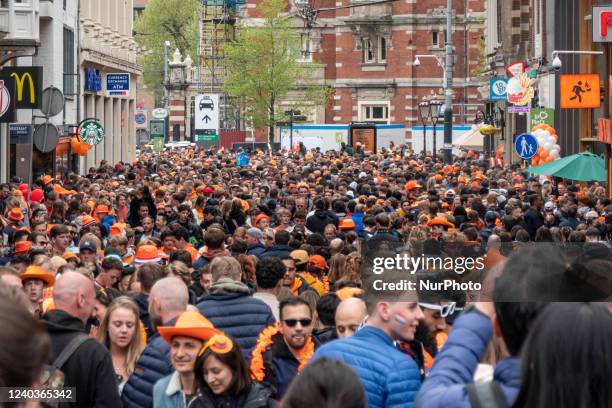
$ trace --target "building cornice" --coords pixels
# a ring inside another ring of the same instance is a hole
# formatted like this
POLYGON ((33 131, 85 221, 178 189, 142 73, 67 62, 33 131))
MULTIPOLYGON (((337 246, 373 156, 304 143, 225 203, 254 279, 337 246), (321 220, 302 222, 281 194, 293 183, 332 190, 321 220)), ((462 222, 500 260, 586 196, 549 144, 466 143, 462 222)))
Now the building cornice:
POLYGON ((103 66, 107 66, 119 70, 132 73, 140 76, 143 72, 143 67, 139 65, 89 48, 82 48, 81 55, 82 60, 81 65, 86 62, 97 64, 103 66))

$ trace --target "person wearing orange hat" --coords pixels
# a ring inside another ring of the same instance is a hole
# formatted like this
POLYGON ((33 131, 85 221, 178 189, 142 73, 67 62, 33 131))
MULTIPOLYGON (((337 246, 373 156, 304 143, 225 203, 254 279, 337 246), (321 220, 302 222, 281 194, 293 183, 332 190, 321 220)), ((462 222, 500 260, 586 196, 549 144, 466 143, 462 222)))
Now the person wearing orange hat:
POLYGON ((42 301, 43 293, 45 288, 53 286, 55 282, 55 279, 53 275, 47 272, 41 266, 30 265, 20 276, 25 292, 30 302, 30 309, 34 315, 39 318, 42 314, 42 301))
POLYGON ((200 352, 205 344, 215 335, 222 334, 203 315, 195 311, 184 311, 178 318, 174 326, 162 326, 157 328, 160 335, 170 346, 170 359, 175 372, 157 381, 153 389, 153 407, 185 407, 190 405, 193 399, 197 398, 198 384, 195 375, 195 364, 200 352))
POLYGON ((14 253, 17 254, 28 254, 32 248, 32 242, 28 240, 23 240, 15 243, 14 248, 14 253))
POLYGON ((263 231, 270 227, 270 218, 268 215, 261 213, 254 218, 253 223, 253 227, 258 228, 263 231))
POLYGON ((301 273, 301 275, 311 288, 312 288, 320 295, 318 296, 323 296, 327 291, 322 281, 323 277, 326 273, 328 269, 328 265, 324 257, 320 255, 313 255, 309 257, 308 264, 306 270, 301 273))

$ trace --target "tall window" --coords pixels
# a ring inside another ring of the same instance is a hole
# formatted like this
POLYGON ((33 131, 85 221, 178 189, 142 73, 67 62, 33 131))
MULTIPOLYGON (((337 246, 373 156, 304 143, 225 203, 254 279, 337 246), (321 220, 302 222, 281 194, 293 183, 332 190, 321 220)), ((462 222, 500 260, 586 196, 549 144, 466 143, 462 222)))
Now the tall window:
POLYGON ((63 90, 65 95, 75 95, 75 58, 74 53, 75 49, 74 38, 74 33, 71 29, 64 28, 63 35, 63 61, 64 83, 64 88, 63 90))
POLYGON ((378 61, 382 63, 382 62, 386 62, 386 51, 387 47, 386 42, 386 38, 381 36, 379 37, 378 38, 378 61))
POLYGON ((373 47, 372 42, 370 38, 366 38, 362 40, 363 58, 363 62, 366 63, 374 62, 375 58, 374 57, 373 47))

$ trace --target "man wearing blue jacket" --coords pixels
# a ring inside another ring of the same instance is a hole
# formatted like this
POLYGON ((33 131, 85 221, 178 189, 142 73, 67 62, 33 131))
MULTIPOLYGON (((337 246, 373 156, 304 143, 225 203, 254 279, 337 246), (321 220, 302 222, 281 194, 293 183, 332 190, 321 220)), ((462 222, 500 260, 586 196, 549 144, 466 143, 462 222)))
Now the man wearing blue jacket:
MULTIPOLYGON (((172 373, 173 369, 170 360, 170 345, 156 333, 146 346, 137 362, 134 370, 124 387, 122 395, 123 408, 153 408, 153 387, 158 380, 172 373)), ((151 323, 155 326, 173 326, 178 316, 186 310, 189 297, 187 288, 181 280, 175 277, 168 277, 160 280, 153 285, 149 295, 149 311, 151 318, 151 323)))
MULTIPOLYGON (((514 255, 507 263, 500 277, 496 279, 493 291, 493 302, 478 302, 467 306, 462 314, 454 321, 453 328, 446 342, 436 357, 436 361, 416 398, 415 408, 469 408, 475 406, 471 401, 480 400, 494 394, 501 395, 504 401, 499 401, 496 406, 503 402, 509 407, 513 405, 520 387, 521 373, 519 354, 530 328, 547 303, 542 301, 519 301, 521 300, 544 299, 545 295, 540 293, 537 282, 556 283, 561 280, 564 272, 563 259, 557 248, 549 254, 540 247, 534 247, 514 255), (498 362, 493 373, 493 382, 479 385, 482 392, 474 389, 473 378, 478 364, 482 359, 493 334, 501 338, 504 347, 511 357, 498 362)), ((559 299, 552 294, 552 299, 559 299)))
POLYGON ((415 361, 397 349, 394 344, 395 340, 412 341, 419 322, 424 317, 417 301, 403 301, 401 294, 378 296, 378 299, 365 299, 369 315, 366 325, 351 337, 333 341, 323 346, 315 353, 313 360, 324 357, 342 361, 352 367, 361 379, 367 394, 369 408, 410 408, 421 384, 420 371, 415 361))

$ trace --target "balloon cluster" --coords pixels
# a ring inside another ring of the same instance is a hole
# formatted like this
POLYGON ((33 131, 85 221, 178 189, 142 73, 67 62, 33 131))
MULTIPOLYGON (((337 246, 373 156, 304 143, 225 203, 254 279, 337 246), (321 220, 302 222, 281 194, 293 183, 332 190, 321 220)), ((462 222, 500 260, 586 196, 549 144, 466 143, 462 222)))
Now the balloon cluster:
POLYGON ((551 162, 560 158, 560 147, 558 143, 558 136, 554 128, 546 124, 540 124, 533 127, 531 133, 535 137, 539 144, 538 152, 533 157, 531 160, 531 165, 535 166, 551 162))
POLYGON ((86 143, 80 138, 80 129, 78 129, 76 136, 71 138, 70 143, 72 153, 77 154, 80 156, 86 156, 88 152, 93 146, 86 143))

